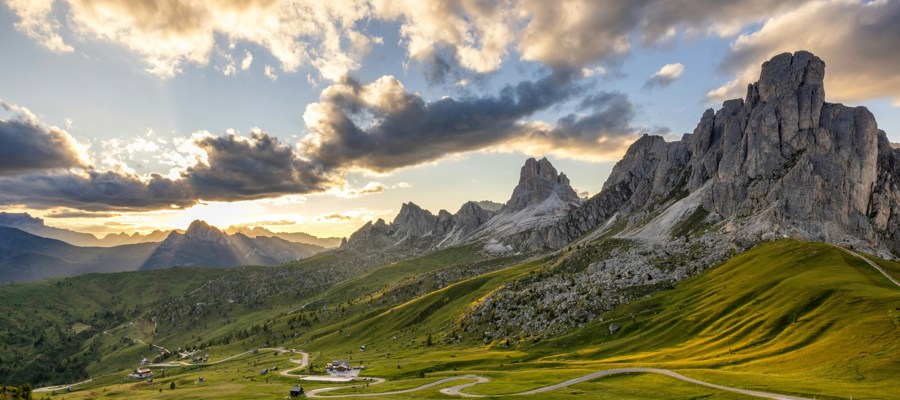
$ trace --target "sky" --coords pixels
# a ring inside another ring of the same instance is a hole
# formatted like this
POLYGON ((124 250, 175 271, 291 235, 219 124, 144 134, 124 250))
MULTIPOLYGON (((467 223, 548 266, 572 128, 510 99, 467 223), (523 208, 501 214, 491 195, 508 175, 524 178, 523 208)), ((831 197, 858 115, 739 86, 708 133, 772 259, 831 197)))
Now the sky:
POLYGON ((526 158, 547 156, 583 196, 595 195, 628 145, 645 133, 676 140, 693 130, 704 110, 745 94, 746 85, 756 80, 761 63, 779 53, 808 49, 826 62, 826 101, 867 106, 891 141, 900 142, 900 11, 900 0, 852 1, 709 0, 573 1, 378 1, 4 0, 0 12, 0 211, 28 212, 50 225, 98 234, 184 228, 196 218, 218 226, 243 225, 325 236, 346 236, 371 219, 393 220, 402 203, 411 201, 435 213, 442 208, 454 212, 468 200, 507 201, 526 158))

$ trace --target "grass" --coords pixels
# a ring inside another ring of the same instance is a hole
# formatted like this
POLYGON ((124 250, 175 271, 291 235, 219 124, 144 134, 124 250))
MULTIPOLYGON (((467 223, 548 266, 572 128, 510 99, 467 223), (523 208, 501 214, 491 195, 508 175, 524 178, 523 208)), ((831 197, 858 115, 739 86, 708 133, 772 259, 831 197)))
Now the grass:
MULTIPOLYGON (((461 248, 422 259, 387 265, 365 279, 349 281, 322 299, 337 297, 347 306, 343 314, 319 320, 295 338, 286 340, 284 346, 308 350, 313 365, 341 358, 366 365, 365 375, 389 378, 388 384, 345 390, 352 393, 412 388, 444 377, 477 374, 492 380, 465 390, 469 393, 491 395, 519 392, 575 378, 591 372, 624 366, 656 367, 674 370, 684 375, 722 385, 823 399, 834 398, 875 399, 892 397, 900 383, 900 290, 860 259, 829 245, 786 240, 764 244, 679 284, 675 288, 623 306, 580 329, 555 338, 506 345, 469 339, 447 341, 468 309, 502 285, 559 264, 555 259, 535 260, 470 278, 397 305, 374 306, 354 295, 379 290, 386 282, 466 260, 469 254, 461 248), (622 326, 612 337, 607 327, 613 320, 622 326), (358 350, 360 344, 367 344, 365 353, 358 350)), ((176 368, 151 386, 126 380, 121 372, 101 377, 75 392, 53 398, 167 398, 192 399, 283 398, 296 378, 269 376, 269 383, 260 378, 258 368, 268 364, 290 366, 285 355, 280 358, 269 355, 243 357, 215 366, 176 368), (206 384, 195 384, 199 373, 206 375, 206 384), (169 382, 176 381, 176 390, 168 391, 169 382)), ((672 399, 742 399, 746 396, 722 392, 655 375, 640 374, 607 377, 527 398, 672 399)), ((439 387, 384 399, 444 398, 439 387)), ((213 355, 235 354, 249 345, 245 342, 207 349, 213 355)), ((271 330, 283 332, 292 314, 271 319, 271 330)), ((900 273, 899 263, 872 258, 892 274, 900 273)), ((307 390, 335 384, 302 383, 307 390)))

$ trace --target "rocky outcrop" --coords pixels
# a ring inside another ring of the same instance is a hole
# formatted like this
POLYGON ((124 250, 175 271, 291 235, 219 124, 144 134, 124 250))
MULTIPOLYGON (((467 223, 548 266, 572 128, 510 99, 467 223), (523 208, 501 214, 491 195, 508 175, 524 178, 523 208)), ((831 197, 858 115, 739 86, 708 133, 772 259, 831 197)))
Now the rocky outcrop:
POLYGON ((725 232, 743 240, 755 240, 789 235, 813 240, 858 245, 873 249, 888 249, 900 255, 900 175, 897 168, 900 153, 892 149, 883 131, 879 131, 873 115, 865 107, 852 107, 824 102, 824 62, 809 52, 783 53, 764 63, 759 81, 748 86, 746 98, 726 101, 718 111, 706 110, 692 135, 675 142, 665 142, 662 138, 646 136, 637 141, 617 165, 601 192, 545 234, 547 242, 558 247, 606 223, 615 215, 628 218, 631 225, 672 205, 689 194, 704 189, 700 201, 705 212, 728 221, 725 232))
POLYGON ((565 174, 559 173, 545 157, 540 160, 529 158, 521 169, 519 182, 515 188, 510 199, 500 211, 510 213, 520 211, 530 206, 538 205, 555 194, 563 203, 578 203, 580 199, 570 185, 570 181, 565 174))
POLYGON ((565 174, 559 173, 546 158, 539 160, 530 157, 521 169, 519 182, 513 190, 510 200, 503 205, 482 201, 470 201, 462 205, 455 215, 441 209, 436 215, 411 202, 403 204, 395 219, 389 225, 383 221, 367 224, 354 233, 341 248, 372 251, 376 249, 395 251, 399 246, 413 247, 423 250, 446 247, 478 241, 497 244, 492 248, 515 249, 539 249, 545 247, 539 235, 533 238, 533 229, 552 225, 581 202, 565 174))

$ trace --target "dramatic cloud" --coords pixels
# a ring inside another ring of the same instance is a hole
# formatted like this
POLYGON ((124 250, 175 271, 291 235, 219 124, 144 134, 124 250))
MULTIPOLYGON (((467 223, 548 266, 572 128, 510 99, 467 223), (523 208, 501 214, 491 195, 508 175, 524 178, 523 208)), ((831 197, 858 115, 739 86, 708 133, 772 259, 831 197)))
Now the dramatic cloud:
POLYGON ((0 176, 18 175, 43 170, 61 169, 86 166, 85 157, 75 141, 67 132, 56 127, 47 127, 42 125, 28 109, 0 101, 0 106, 15 114, 11 120, 0 120, 0 176))
MULTIPOLYGON (((175 178, 154 174, 143 176, 121 168, 104 171, 88 168, 82 172, 37 173, 0 179, 0 205, 23 204, 37 208, 67 207, 87 211, 168 209, 189 207, 201 201, 236 201, 277 197, 284 195, 322 192, 342 181, 332 173, 299 158, 292 148, 263 132, 254 129, 249 138, 230 134, 219 137, 208 135, 196 135, 191 144, 204 154, 175 178)), ((374 192, 372 188, 364 189, 359 194, 374 192)))
POLYGON ((497 3, 472 1, 441 1, 435 2, 414 0, 388 1, 375 1, 375 14, 382 18, 391 20, 398 19, 404 20, 399 30, 411 59, 418 60, 433 60, 435 48, 447 47, 452 48, 454 56, 462 67, 481 73, 493 71, 498 69, 515 35, 514 31, 516 20, 515 10, 506 2, 497 3))
MULTIPOLYGON (((266 49, 281 63, 281 71, 292 72, 303 66, 314 66, 325 79, 336 82, 360 67, 360 61, 382 38, 365 32, 371 20, 400 21, 399 35, 411 61, 450 63, 435 54, 443 48, 452 58, 452 64, 480 74, 498 70, 506 58, 515 52, 522 60, 539 62, 552 67, 578 70, 596 63, 615 65, 632 51, 634 38, 647 47, 673 42, 680 34, 733 36, 749 25, 803 4, 776 0, 719 1, 711 0, 570 0, 555 2, 536 0, 509 1, 449 0, 442 1, 388 0, 260 0, 213 2, 185 0, 154 2, 122 0, 8 0, 9 6, 18 15, 17 29, 58 53, 74 49, 62 39, 61 31, 68 28, 79 40, 95 39, 121 45, 144 58, 149 72, 166 78, 179 73, 186 64, 207 66, 218 36, 232 44, 246 42, 266 49)), ((235 73, 236 64, 224 67, 228 74, 235 73)), ((250 66, 246 52, 243 65, 250 66)))
POLYGON ((667 64, 662 67, 649 78, 645 83, 643 87, 646 91, 657 87, 665 87, 670 85, 680 78, 684 70, 684 66, 680 63, 675 63, 673 64, 667 64))
POLYGON ((64 42, 60 34, 63 24, 73 31, 76 37, 105 41, 120 45, 141 56, 147 64, 147 72, 164 77, 170 77, 180 72, 185 64, 207 65, 218 35, 230 42, 247 42, 267 49, 280 63, 283 71, 295 71, 302 65, 312 65, 327 79, 337 80, 359 66, 353 56, 359 56, 359 47, 365 49, 370 39, 355 32, 355 24, 369 15, 369 5, 363 2, 350 0, 314 1, 283 1, 261 0, 213 2, 189 0, 154 2, 123 0, 13 0, 8 3, 20 20, 16 25, 18 29, 54 51, 72 51, 72 46, 64 42), (53 7, 57 4, 68 12, 63 17, 54 13, 53 7), (342 40, 349 42, 351 46, 341 47, 342 40))
POLYGON ((206 153, 206 161, 186 169, 182 174, 182 179, 192 187, 197 197, 206 200, 225 200, 229 201, 255 199, 286 194, 319 192, 332 185, 327 177, 328 172, 309 162, 300 159, 291 147, 281 143, 275 138, 259 130, 253 130, 249 138, 231 134, 219 137, 210 136, 196 140, 194 144, 206 153))
POLYGON ((59 174, 41 174, 27 175, 14 178, 0 178, 0 204, 25 204, 34 208, 44 208, 65 207, 90 211, 127 210, 142 210, 172 208, 183 208, 197 203, 190 188, 180 181, 173 181, 159 175, 152 175, 146 179, 133 174, 110 171, 103 172, 88 171, 82 174, 75 173, 59 174))
POLYGON ((609 160, 618 158, 639 135, 646 133, 658 134, 665 133, 665 128, 658 128, 653 131, 632 126, 632 122, 637 113, 637 108, 624 93, 616 92, 601 92, 586 97, 579 104, 578 114, 570 114, 559 119, 554 126, 543 124, 533 124, 523 131, 521 136, 500 147, 507 150, 516 149, 535 155, 550 154, 596 160, 609 160))
POLYGON ((417 94, 409 93, 399 81, 391 76, 384 76, 369 85, 362 85, 350 81, 328 87, 323 92, 319 102, 308 106, 303 118, 310 132, 301 144, 301 151, 309 158, 329 168, 354 167, 382 172, 435 160, 450 154, 482 149, 510 139, 521 131, 520 120, 538 111, 560 103, 584 91, 582 87, 572 80, 571 74, 552 74, 536 81, 527 81, 502 89, 498 95, 457 100, 447 97, 428 103, 417 94))
POLYGON ((747 84, 758 79, 761 64, 776 54, 795 51, 799 49, 808 50, 826 61, 826 98, 841 101, 859 101, 875 98, 892 98, 896 104, 900 104, 900 76, 897 72, 897 67, 900 63, 900 52, 894 50, 900 47, 900 1, 875 1, 839 0, 825 2, 813 2, 769 19, 756 31, 742 35, 733 42, 730 53, 721 66, 723 70, 734 73, 736 78, 707 94, 710 100, 720 101, 745 96, 747 84), (828 21, 841 21, 834 24, 828 21))

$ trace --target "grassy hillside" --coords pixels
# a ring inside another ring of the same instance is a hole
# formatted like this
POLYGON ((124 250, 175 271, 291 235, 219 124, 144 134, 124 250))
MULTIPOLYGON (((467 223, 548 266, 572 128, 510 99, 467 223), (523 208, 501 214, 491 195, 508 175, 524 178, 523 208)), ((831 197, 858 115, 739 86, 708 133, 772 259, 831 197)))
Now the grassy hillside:
POLYGON ((30 381, 34 385, 69 381, 87 376, 87 367, 102 356, 87 344, 106 329, 116 334, 116 342, 121 342, 128 328, 112 329, 133 317, 142 314, 153 302, 198 286, 227 272, 222 270, 183 268, 169 270, 102 274, 89 274, 71 278, 59 278, 38 282, 0 286, 0 384, 13 384, 30 381))
MULTIPOLYGON (((895 395, 900 379, 900 290, 860 259, 830 245, 789 241, 766 243, 700 275, 679 283, 675 288, 626 305, 581 328, 560 337, 519 342, 483 342, 475 332, 463 332, 462 316, 475 304, 506 283, 564 262, 565 255, 535 260, 470 277, 401 303, 377 302, 394 282, 407 280, 412 276, 441 270, 469 253, 461 250, 384 266, 367 278, 350 281, 318 298, 331 311, 312 310, 271 316, 264 324, 267 333, 287 338, 281 344, 308 351, 313 368, 340 357, 366 366, 365 375, 388 378, 387 384, 345 391, 350 394, 411 388, 449 376, 477 374, 492 380, 465 390, 469 393, 490 395, 519 392, 553 384, 597 371, 626 366, 665 368, 687 376, 722 385, 818 398, 884 399, 895 395), (389 275, 390 268, 398 268, 396 275, 389 275), (365 353, 357 347, 367 345, 365 353)), ((129 383, 120 372, 100 378, 65 398, 240 398, 242 393, 257 393, 260 398, 281 398, 296 379, 289 377, 259 377, 250 358, 218 365, 173 368, 153 386, 129 383), (202 385, 194 383, 198 374, 215 377, 202 385), (179 389, 167 391, 169 381, 175 381, 179 389)), ((743 399, 748 397, 705 388, 661 376, 629 375, 598 379, 532 397, 539 398, 683 398, 743 399)), ((217 357, 249 348, 253 343, 243 340, 207 349, 217 357)), ((437 389, 454 385, 450 383, 432 389, 384 398, 446 398, 437 389)), ((900 276, 900 264, 872 258, 889 272, 900 276)), ((306 389, 334 385, 303 383, 306 389)))

